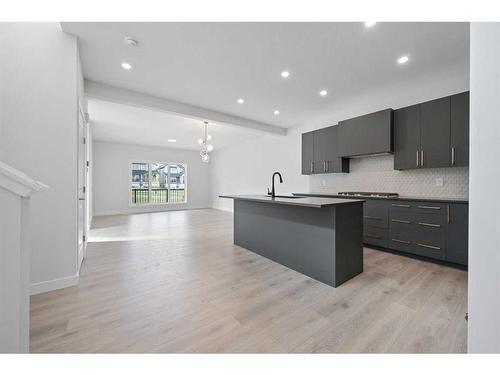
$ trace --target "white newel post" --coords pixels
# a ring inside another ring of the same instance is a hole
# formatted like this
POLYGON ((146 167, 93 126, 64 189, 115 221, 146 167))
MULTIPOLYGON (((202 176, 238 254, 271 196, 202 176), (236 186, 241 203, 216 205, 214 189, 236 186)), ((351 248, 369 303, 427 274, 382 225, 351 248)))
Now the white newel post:
POLYGON ((42 183, 34 180, 23 173, 5 164, 0 161, 0 353, 24 353, 29 352, 29 316, 30 282, 30 238, 29 234, 30 218, 30 195, 49 187, 42 183))

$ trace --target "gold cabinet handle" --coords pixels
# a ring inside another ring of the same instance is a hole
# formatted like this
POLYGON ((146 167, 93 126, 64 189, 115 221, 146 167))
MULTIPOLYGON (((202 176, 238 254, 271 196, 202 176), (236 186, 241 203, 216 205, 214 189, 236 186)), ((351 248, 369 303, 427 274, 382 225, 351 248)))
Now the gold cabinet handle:
POLYGON ((417 246, 418 246, 431 249, 436 250, 441 250, 441 248, 436 246, 434 246, 418 243, 417 246))
POLYGON ((419 167, 419 152, 417 149, 416 154, 416 166, 419 167))
POLYGON ((325 161, 326 168, 326 172, 330 171, 329 170, 329 161, 327 161, 329 160, 325 161))
POLYGON ((377 239, 381 239, 383 237, 379 236, 370 234, 365 234, 365 238, 366 237, 377 239))
POLYGON ((394 238, 390 240, 392 240, 392 241, 405 244, 412 244, 410 243, 412 242, 403 240, 395 239, 394 238))
POLYGON ((374 220, 382 220, 382 219, 381 217, 365 216, 364 217, 365 219, 374 220))
POLYGON ((411 207, 411 205, 401 204, 392 204, 393 207, 409 208, 411 207))
POLYGON ((393 222, 408 224, 412 223, 410 222, 412 221, 403 220, 395 219, 390 220, 393 222))
POLYGON ((423 167, 424 165, 424 152, 423 150, 419 151, 421 152, 421 156, 420 160, 421 158, 420 166, 423 167))
POLYGON ((447 223, 450 224, 450 204, 447 204, 447 223))
POLYGON ((311 162, 310 168, 310 172, 313 173, 314 166, 314 162, 311 162))
POLYGON ((455 165, 455 147, 452 147, 451 150, 451 164, 452 166, 455 165))
POLYGON ((439 228, 442 226, 438 224, 424 223, 426 222, 419 222, 418 224, 422 226, 432 227, 439 228))
POLYGON ((419 205, 418 208, 423 209, 430 209, 435 210, 439 210, 442 208, 439 206, 429 206, 419 205))

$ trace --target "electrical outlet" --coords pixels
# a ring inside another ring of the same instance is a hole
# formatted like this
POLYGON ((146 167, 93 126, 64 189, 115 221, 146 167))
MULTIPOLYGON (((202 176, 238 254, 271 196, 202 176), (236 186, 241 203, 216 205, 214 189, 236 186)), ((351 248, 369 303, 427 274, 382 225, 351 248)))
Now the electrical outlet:
POLYGON ((443 178, 441 177, 437 178, 435 180, 435 185, 438 186, 443 186, 443 178))
POLYGON ((321 182, 323 187, 327 186, 326 185, 326 180, 323 179, 321 182))

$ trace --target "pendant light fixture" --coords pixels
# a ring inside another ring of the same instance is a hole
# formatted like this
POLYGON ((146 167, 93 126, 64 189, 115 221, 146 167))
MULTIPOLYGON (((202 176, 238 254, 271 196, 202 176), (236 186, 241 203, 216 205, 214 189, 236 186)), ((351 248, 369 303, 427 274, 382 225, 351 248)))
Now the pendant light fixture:
POLYGON ((204 120, 204 138, 199 138, 198 142, 202 147, 201 146, 200 154, 202 162, 209 163, 210 159, 209 153, 213 150, 213 145, 209 144, 208 142, 211 138, 211 137, 208 133, 208 122, 204 120))

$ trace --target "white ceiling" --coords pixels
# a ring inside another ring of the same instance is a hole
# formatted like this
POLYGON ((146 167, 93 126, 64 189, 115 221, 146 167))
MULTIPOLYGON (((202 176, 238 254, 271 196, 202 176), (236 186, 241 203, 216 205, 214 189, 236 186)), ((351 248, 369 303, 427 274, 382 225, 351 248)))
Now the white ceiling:
MULTIPOLYGON (((364 23, 62 23, 63 30, 78 37, 84 74, 87 79, 173 100, 269 124, 285 127, 310 124, 327 119, 347 102, 360 96, 375 95, 392 87, 399 88, 436 77, 444 79, 451 75, 460 75, 467 79, 469 68, 469 23, 377 23, 373 28, 366 28, 364 23), (133 49, 124 43, 125 35, 138 39, 139 45, 133 49), (408 55, 411 61, 400 66, 396 61, 401 55, 408 55), (124 61, 131 63, 133 67, 129 72, 119 66, 124 61), (291 74, 287 80, 280 77, 281 70, 288 70, 291 74), (325 98, 317 94, 323 88, 329 92, 325 98), (242 96, 246 102, 241 105, 235 101, 242 96), (276 108, 282 113, 278 116, 272 114, 276 108)), ((155 129, 165 130, 163 121, 155 129)), ((246 132, 241 127, 236 132, 246 132)))
MULTIPOLYGON (((108 141, 175 148, 199 150, 198 139, 203 137, 204 131, 203 122, 163 112, 126 105, 91 99, 90 98, 88 106, 94 139, 108 141), (174 139, 178 142, 172 143, 168 142, 167 139, 174 139)), ((212 137, 211 143, 216 150, 232 144, 261 135, 260 131, 236 127, 231 125, 215 123, 209 123, 208 132, 212 137)))

